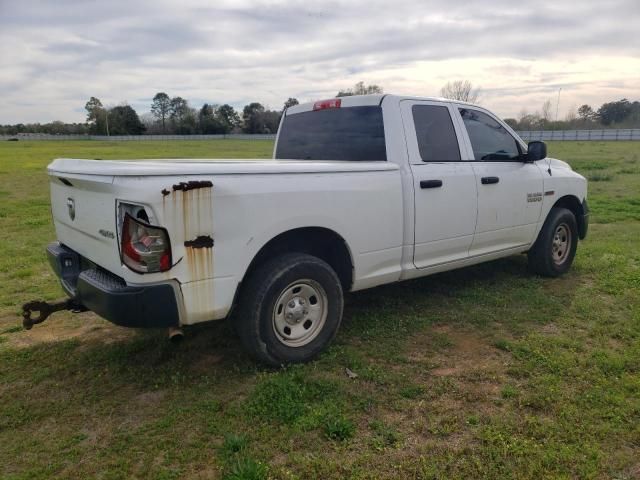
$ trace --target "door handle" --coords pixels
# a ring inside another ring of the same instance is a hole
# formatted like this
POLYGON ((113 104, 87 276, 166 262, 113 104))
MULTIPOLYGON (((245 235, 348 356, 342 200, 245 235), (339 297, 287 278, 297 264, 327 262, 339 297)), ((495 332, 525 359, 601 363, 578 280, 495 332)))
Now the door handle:
POLYGON ((499 177, 491 176, 487 177, 482 177, 481 179, 481 183, 485 185, 490 184, 494 184, 499 183, 499 177))
POLYGON ((443 183, 442 180, 436 179, 432 180, 421 180, 420 183, 420 189, 437 188, 442 187, 443 183))

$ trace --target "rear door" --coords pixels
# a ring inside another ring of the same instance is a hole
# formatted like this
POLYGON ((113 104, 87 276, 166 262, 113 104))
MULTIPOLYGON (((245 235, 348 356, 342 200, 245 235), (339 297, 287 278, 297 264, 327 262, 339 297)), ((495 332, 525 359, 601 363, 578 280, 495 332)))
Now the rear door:
POLYGON ((414 185, 415 217, 414 263, 417 268, 426 268, 466 258, 473 239, 477 213, 477 193, 474 173, 470 162, 464 161, 460 146, 461 126, 452 120, 454 112, 452 104, 440 102, 404 100, 400 103, 414 185))
POLYGON ((476 229, 470 255, 475 256, 528 245, 533 241, 541 210, 543 191, 543 174, 535 163, 527 163, 523 161, 524 148, 498 119, 486 112, 479 109, 465 106, 457 108, 458 119, 463 123, 465 132, 464 136, 468 152, 473 152, 473 167, 478 195, 478 215, 476 229))

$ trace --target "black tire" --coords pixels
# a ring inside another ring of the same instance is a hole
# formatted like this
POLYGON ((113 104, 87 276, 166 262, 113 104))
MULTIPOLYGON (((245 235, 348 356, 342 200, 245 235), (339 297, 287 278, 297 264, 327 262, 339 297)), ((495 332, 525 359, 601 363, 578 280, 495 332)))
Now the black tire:
POLYGON ((550 277, 557 277, 565 273, 570 269, 576 252, 578 240, 578 231, 576 218, 572 212, 565 208, 552 208, 543 226, 535 243, 528 253, 528 262, 530 270, 540 275, 550 277))
POLYGON ((242 288, 240 296, 236 321, 241 342, 250 355, 260 362, 273 367, 291 363, 302 363, 310 361, 326 348, 334 338, 341 323, 343 311, 343 291, 338 276, 328 264, 319 258, 304 253, 288 253, 277 257, 257 267, 249 276, 242 288), (298 345, 294 345, 294 331, 302 335, 298 345), (318 316, 317 311, 321 303, 324 314, 318 316), (306 315, 317 315, 313 323, 306 315), (296 302, 304 302, 309 310, 299 310, 305 307, 296 302), (293 293, 300 284, 304 290, 293 293), (286 332, 287 327, 292 337, 288 338, 286 332), (311 304, 315 310, 310 314, 311 304), (317 296, 308 293, 317 291, 317 296), (289 308, 294 303, 296 308, 289 308), (284 318, 292 315, 291 319, 284 318))

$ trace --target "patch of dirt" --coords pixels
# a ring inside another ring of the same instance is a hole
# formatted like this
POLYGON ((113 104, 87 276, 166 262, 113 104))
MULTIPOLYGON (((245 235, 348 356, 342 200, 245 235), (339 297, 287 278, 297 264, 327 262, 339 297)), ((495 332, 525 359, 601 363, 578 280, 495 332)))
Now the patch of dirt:
POLYGON ((191 366, 191 370, 196 373, 205 374, 210 374, 222 363, 225 358, 223 354, 201 354, 191 366))
POLYGON ((409 354, 410 358, 428 355, 430 363, 438 366, 431 370, 430 375, 438 377, 463 377, 470 380, 478 376, 482 379, 499 376, 504 372, 508 363, 507 355, 490 344, 487 338, 482 336, 479 332, 467 330, 459 326, 445 325, 436 325, 431 330, 441 336, 445 335, 451 345, 440 349, 435 354, 429 347, 429 333, 424 335, 424 341, 412 345, 412 350, 409 354))
POLYGON ((222 478, 221 469, 214 467, 203 467, 203 469, 190 473, 187 477, 196 480, 206 480, 217 479, 222 478))
POLYGON ((165 398, 166 394, 165 390, 156 390, 152 391, 144 392, 135 396, 134 401, 144 406, 156 404, 165 398))
POLYGON ((637 464, 629 469, 629 472, 630 478, 636 479, 640 479, 640 463, 637 464))
POLYGON ((541 333, 549 335, 553 335, 557 334, 561 331, 560 330, 556 324, 552 323, 550 323, 543 325, 540 329, 541 333))
POLYGON ((459 370, 455 367, 446 367, 442 368, 438 368, 431 370, 431 374, 435 376, 450 376, 455 375, 458 371, 459 370))
POLYGON ((500 391, 507 379, 506 371, 510 362, 510 355, 494 347, 492 343, 493 337, 473 328, 457 325, 437 325, 410 339, 406 353, 411 362, 413 382, 423 387, 424 394, 412 401, 402 410, 386 406, 376 407, 374 416, 402 433, 403 439, 402 456, 412 451, 416 456, 431 442, 457 452, 473 441, 472 427, 467 423, 470 417, 474 421, 498 414, 502 408, 500 391))
MULTIPOLYGON (((103 343, 114 343, 129 338, 135 334, 135 330, 114 325, 90 312, 79 313, 81 314, 61 313, 54 314, 42 324, 35 325, 31 330, 22 330, 3 335, 7 340, 6 345, 17 348, 28 348, 38 344, 56 342, 79 338, 84 340, 99 341, 103 343)), ((4 324, 10 319, 2 319, 4 324)))
POLYGON ((585 275, 579 275, 574 272, 571 272, 567 274, 556 278, 546 278, 542 285, 544 290, 550 294, 555 295, 559 295, 564 298, 572 296, 578 288, 584 285, 592 286, 594 283, 592 279, 585 275))

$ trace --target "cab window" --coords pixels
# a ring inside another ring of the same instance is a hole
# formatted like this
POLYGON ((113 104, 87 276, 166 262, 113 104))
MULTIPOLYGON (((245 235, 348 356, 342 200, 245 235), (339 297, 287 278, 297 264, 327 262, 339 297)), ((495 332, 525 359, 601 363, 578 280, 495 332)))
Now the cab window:
POLYGON ((460 161, 461 159, 458 141, 456 135, 448 107, 444 106, 426 105, 413 105, 412 110, 420 156, 423 162, 441 162, 460 161))
POLYGON ((475 160, 480 161, 506 161, 519 160, 521 157, 520 147, 514 138, 501 124, 487 114, 473 109, 462 108, 459 110, 471 142, 474 154, 475 160))

